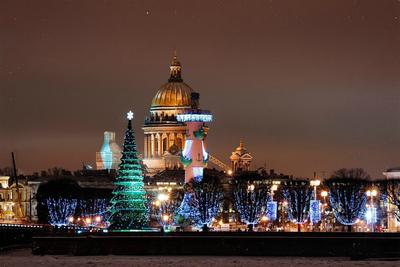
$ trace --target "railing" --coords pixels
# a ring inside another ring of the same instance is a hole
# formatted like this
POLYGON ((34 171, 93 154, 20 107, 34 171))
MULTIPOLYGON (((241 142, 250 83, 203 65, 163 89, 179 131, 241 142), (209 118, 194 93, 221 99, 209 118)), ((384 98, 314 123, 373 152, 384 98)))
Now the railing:
POLYGON ((230 167, 215 157, 210 154, 209 155, 209 161, 216 165, 224 171, 229 171, 230 169, 230 167))

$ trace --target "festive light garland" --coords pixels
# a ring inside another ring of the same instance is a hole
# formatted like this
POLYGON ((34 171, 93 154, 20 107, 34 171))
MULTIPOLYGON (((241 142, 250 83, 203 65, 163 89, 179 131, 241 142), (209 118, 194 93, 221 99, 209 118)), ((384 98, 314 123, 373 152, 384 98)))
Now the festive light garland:
POLYGON ((182 204, 187 206, 185 211, 189 213, 189 216, 193 221, 196 225, 200 227, 209 226, 212 221, 218 214, 221 208, 223 196, 223 190, 221 185, 215 180, 205 179, 206 180, 196 181, 194 180, 189 186, 189 190, 185 193, 184 200, 187 202, 182 204))
POLYGON ((346 225, 353 225, 361 218, 362 218, 365 212, 367 198, 362 187, 349 183, 335 183, 330 188, 330 204, 332 208, 335 217, 341 224, 346 225))
POLYGON ((269 198, 267 187, 263 184, 253 185, 249 185, 245 183, 240 182, 235 185, 233 192, 234 199, 234 203, 235 207, 239 214, 241 221, 249 225, 254 225, 260 222, 260 220, 266 209, 266 204, 269 198))
POLYGON ((267 201, 266 211, 266 215, 269 221, 275 221, 277 218, 277 202, 275 201, 269 201, 268 203, 267 201))
POLYGON ((179 210, 179 206, 181 202, 178 200, 166 199, 168 200, 160 201, 156 201, 153 205, 154 210, 153 211, 157 220, 160 225, 164 227, 164 228, 169 226, 173 223, 175 216, 179 210))
POLYGON ((211 122, 212 120, 212 115, 210 114, 178 114, 177 117, 177 121, 182 122, 211 122))
POLYGON ((314 224, 318 223, 321 219, 320 205, 320 201, 318 200, 311 200, 310 203, 310 221, 314 224))
POLYGON ((107 212, 107 208, 108 200, 106 199, 85 199, 83 200, 79 200, 78 206, 80 210, 80 216, 85 217, 92 217, 96 216, 101 215, 107 212))
POLYGON ((368 224, 375 224, 377 221, 377 208, 373 207, 368 207, 366 210, 365 215, 365 219, 368 224))
POLYGON ((306 222, 309 216, 310 202, 312 194, 312 189, 307 186, 293 186, 289 188, 284 188, 283 193, 284 197, 288 203, 287 207, 289 220, 296 224, 302 224, 306 222))
POLYGON ((45 202, 47 206, 49 217, 49 223, 54 226, 54 225, 61 226, 66 225, 68 222, 68 218, 74 215, 77 207, 78 201, 77 199, 55 198, 49 198, 45 200, 45 202))

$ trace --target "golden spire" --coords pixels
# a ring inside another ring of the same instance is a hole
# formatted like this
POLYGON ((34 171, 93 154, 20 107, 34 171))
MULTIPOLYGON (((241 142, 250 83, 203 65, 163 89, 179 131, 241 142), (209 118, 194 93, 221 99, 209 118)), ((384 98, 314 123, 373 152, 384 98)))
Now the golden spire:
POLYGON ((180 63, 177 58, 177 53, 175 48, 174 50, 174 54, 173 59, 170 66, 170 77, 168 81, 171 82, 183 82, 181 75, 182 67, 180 63))
POLYGON ((243 138, 240 138, 240 146, 238 147, 243 148, 244 148, 244 142, 243 138))

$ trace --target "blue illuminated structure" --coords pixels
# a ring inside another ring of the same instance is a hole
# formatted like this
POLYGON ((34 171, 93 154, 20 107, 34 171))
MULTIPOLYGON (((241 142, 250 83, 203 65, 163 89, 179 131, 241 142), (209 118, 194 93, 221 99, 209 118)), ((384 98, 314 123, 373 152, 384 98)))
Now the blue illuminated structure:
POLYGON ((373 207, 368 207, 365 213, 365 218, 367 223, 369 224, 373 224, 377 223, 377 208, 373 207))
POLYGON ((310 220, 313 224, 318 223, 321 219, 320 205, 320 201, 318 200, 311 200, 310 203, 310 220))
POLYGON ((267 201, 266 211, 266 215, 269 221, 275 221, 277 218, 277 202, 275 201, 269 201, 268 203, 267 201))

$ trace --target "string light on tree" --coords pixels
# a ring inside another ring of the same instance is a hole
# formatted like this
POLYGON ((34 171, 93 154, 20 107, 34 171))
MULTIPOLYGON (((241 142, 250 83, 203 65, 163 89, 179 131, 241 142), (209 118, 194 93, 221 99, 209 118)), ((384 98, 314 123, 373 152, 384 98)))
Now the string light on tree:
POLYGON ((73 217, 74 213, 75 213, 78 201, 77 199, 55 198, 50 198, 45 201, 47 206, 49 217, 49 223, 52 225, 62 226, 63 225, 67 225, 73 217))
POLYGON ((142 229, 147 223, 149 214, 147 205, 146 194, 143 181, 144 176, 142 170, 136 147, 135 136, 132 126, 133 112, 131 111, 127 112, 128 125, 125 136, 121 161, 119 168, 117 177, 114 183, 116 187, 113 192, 113 196, 111 203, 110 229, 115 230, 123 230, 142 229))

